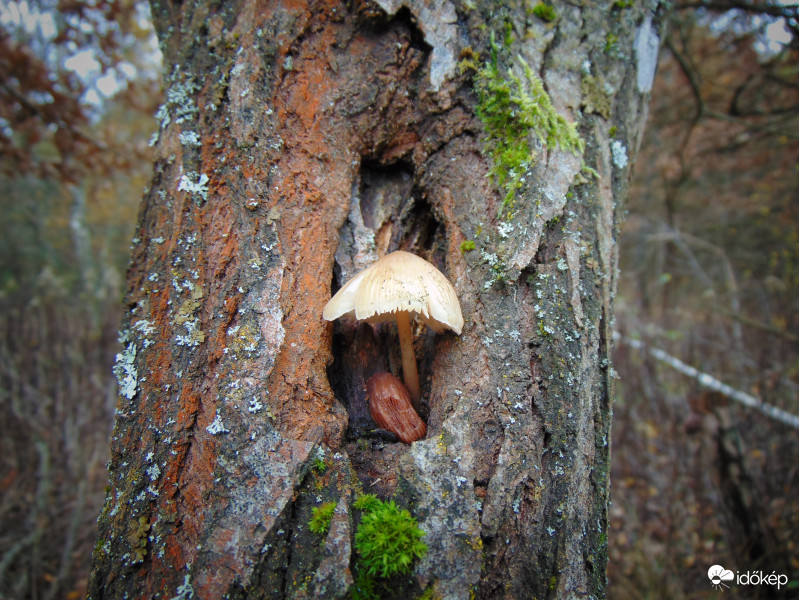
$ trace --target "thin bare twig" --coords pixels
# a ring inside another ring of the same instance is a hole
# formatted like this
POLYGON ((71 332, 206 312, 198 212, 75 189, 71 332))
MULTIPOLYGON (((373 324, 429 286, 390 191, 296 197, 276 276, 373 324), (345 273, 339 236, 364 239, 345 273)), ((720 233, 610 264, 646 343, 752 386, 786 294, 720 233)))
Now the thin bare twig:
POLYGON ((702 386, 719 393, 749 408, 755 409, 765 415, 786 425, 799 429, 799 416, 762 401, 760 398, 734 388, 722 382, 709 374, 702 372, 660 349, 649 347, 642 341, 622 336, 614 331, 614 340, 624 343, 633 348, 648 352, 654 358, 669 365, 676 370, 694 379, 702 386))

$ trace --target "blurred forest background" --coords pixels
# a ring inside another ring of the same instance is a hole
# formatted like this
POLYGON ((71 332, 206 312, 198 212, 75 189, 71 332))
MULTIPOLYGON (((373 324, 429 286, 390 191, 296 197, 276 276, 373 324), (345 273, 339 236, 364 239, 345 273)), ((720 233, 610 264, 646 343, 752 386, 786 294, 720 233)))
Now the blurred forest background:
MULTIPOLYGON (((614 416, 609 591, 610 598, 717 598, 706 572, 715 563, 734 570, 785 573, 791 582, 780 591, 783 598, 799 596, 799 339, 799 7, 758 0, 684 0, 675 3, 654 89, 648 129, 636 168, 621 245, 622 270, 617 301, 615 369, 619 376, 614 416)), ((113 372, 127 263, 139 202, 152 170, 149 144, 162 94, 159 55, 146 4, 132 0, 2 0, 0 10, 0 599, 75 599, 85 594, 99 510, 104 500, 109 439, 117 395, 113 372)), ((774 598, 773 587, 735 586, 734 597, 774 598)), ((629 53, 609 37, 606 51, 629 53)))

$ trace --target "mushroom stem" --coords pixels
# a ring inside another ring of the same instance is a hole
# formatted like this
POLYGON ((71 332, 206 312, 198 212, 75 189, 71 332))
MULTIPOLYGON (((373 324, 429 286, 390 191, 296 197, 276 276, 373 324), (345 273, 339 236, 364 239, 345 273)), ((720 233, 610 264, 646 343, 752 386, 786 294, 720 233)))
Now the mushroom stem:
POLYGON ((416 361, 413 344, 413 338, 410 323, 409 313, 406 311, 397 311, 396 317, 402 356, 403 372, 404 382, 410 393, 415 411, 419 412, 420 408, 420 404, 419 400, 421 395, 416 361))

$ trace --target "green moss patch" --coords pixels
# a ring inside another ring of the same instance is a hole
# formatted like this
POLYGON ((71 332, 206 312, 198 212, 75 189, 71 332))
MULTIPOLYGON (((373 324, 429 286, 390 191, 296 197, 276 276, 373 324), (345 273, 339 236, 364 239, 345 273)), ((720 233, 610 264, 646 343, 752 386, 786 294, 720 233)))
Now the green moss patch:
POLYGON ((309 524, 309 528, 312 532, 322 534, 326 533, 329 529, 330 525, 336 506, 336 502, 326 502, 318 507, 314 507, 312 513, 312 517, 309 524))
POLYGON ((365 511, 355 537, 355 546, 366 572, 370 575, 386 578, 396 574, 410 573, 414 559, 423 557, 429 548, 420 540, 425 534, 417 525, 416 521, 407 510, 398 508, 394 501, 383 502, 373 498, 377 502, 372 502, 365 511))
POLYGON ((426 555, 428 547, 421 539, 426 533, 418 527, 417 522, 408 510, 399 508, 393 500, 383 501, 373 494, 361 494, 353 504, 353 508, 362 511, 361 519, 355 537, 355 549, 358 555, 355 566, 355 581, 349 597, 355 600, 371 600, 382 597, 388 586, 406 586, 394 576, 411 574, 414 561, 426 555))
POLYGON ((553 6, 550 5, 543 2, 538 2, 532 10, 533 14, 540 19, 548 23, 553 21, 557 18, 557 14, 553 6))
POLYGON ((584 151, 584 143, 577 132, 575 124, 570 124, 556 112, 541 80, 520 56, 516 58, 516 62, 523 72, 525 77, 520 77, 511 70, 503 72, 498 65, 498 48, 492 35, 491 44, 491 58, 485 62, 475 77, 475 86, 478 97, 477 113, 485 128, 488 138, 483 151, 492 159, 491 177, 496 184, 504 189, 503 210, 506 216, 511 216, 517 193, 524 183, 525 175, 535 162, 535 154, 530 146, 530 139, 533 134, 548 148, 560 147, 577 155, 584 151))

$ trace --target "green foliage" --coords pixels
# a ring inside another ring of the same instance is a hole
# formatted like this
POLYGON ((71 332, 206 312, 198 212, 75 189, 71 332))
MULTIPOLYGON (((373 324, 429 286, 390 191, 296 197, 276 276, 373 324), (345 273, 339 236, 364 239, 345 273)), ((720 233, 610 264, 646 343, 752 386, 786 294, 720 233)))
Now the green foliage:
POLYGON ((326 471, 327 465, 323 457, 317 457, 314 461, 313 465, 313 469, 322 475, 326 471))
MULTIPOLYGON (((593 168, 584 163, 583 163, 581 167, 581 173, 584 173, 589 176, 595 178, 593 179, 599 180, 600 176, 598 172, 593 168)), ((570 198, 572 196, 566 196, 570 198)))
POLYGON ((538 2, 540 3, 536 4, 532 11, 535 16, 542 20, 546 22, 552 22, 557 18, 557 14, 553 6, 550 5, 543 2, 538 2))
POLYGON ((459 73, 462 74, 468 71, 478 71, 478 65, 472 61, 467 59, 462 59, 458 64, 459 73))
POLYGON ((605 38, 604 52, 608 54, 615 55, 618 53, 619 49, 618 43, 619 41, 617 35, 611 32, 608 32, 605 38))
POLYGON ((424 534, 408 511, 397 507, 393 501, 383 502, 374 494, 361 494, 353 503, 353 508, 364 512, 355 537, 355 547, 359 555, 354 570, 355 580, 348 597, 351 600, 378 600, 386 594, 396 590, 388 589, 398 583, 388 577, 410 573, 413 560, 426 555, 427 547, 420 539, 424 534))
POLYGON ((458 64, 459 71, 461 74, 467 71, 478 71, 479 53, 475 52, 470 46, 468 46, 461 50, 459 58, 460 58, 460 62, 458 64))
POLYGON ((569 123, 555 111, 541 81, 521 57, 517 57, 517 63, 524 71, 524 79, 509 71, 504 74, 499 69, 497 55, 498 49, 492 35, 491 46, 491 57, 477 73, 475 83, 479 101, 477 112, 486 129, 488 136, 484 151, 492 158, 491 177, 496 184, 504 188, 503 209, 508 212, 512 211, 516 194, 523 184, 525 174, 534 162, 535 156, 530 146, 529 138, 532 133, 548 148, 560 147, 577 155, 583 151, 584 143, 577 132, 575 125, 569 123))
POLYGON ((464 253, 471 251, 475 249, 475 242, 472 240, 468 240, 463 242, 460 246, 461 252, 464 253))
POLYGON ((509 48, 513 43, 515 39, 513 35, 513 24, 509 21, 505 21, 504 26, 504 43, 505 47, 509 48))
POLYGON ((382 507, 383 502, 379 500, 375 494, 362 494, 357 498, 353 504, 354 509, 371 512, 376 510, 382 507))
POLYGON ((382 502, 372 495, 363 495, 354 504, 355 508, 362 507, 364 513, 355 538, 355 546, 366 574, 385 578, 397 574, 409 573, 414 560, 424 556, 429 548, 420 540, 425 534, 417 525, 416 521, 407 510, 398 508, 394 501, 382 502))
POLYGON ((325 502, 321 506, 313 508, 312 517, 309 523, 309 527, 312 532, 322 534, 326 533, 328 531, 336 506, 336 502, 325 502))

